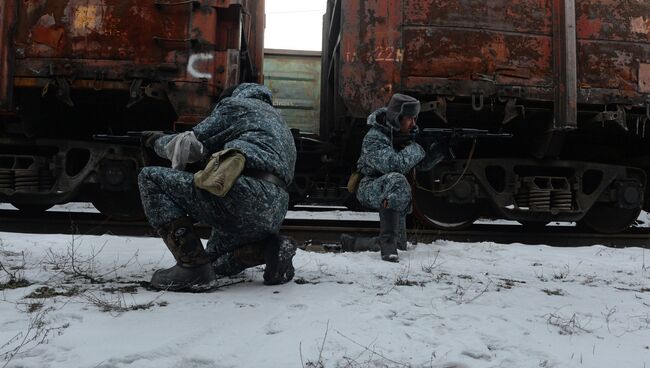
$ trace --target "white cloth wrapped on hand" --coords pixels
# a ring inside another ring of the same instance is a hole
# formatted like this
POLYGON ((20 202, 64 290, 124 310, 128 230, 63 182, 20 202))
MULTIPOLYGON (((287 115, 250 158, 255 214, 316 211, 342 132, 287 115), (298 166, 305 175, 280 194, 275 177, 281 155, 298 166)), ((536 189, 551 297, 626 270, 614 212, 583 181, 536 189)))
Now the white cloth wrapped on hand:
POLYGON ((196 162, 204 157, 204 148, 201 142, 196 137, 193 131, 189 131, 180 133, 173 137, 165 146, 165 151, 167 158, 171 160, 173 169, 183 170, 188 163, 196 162))

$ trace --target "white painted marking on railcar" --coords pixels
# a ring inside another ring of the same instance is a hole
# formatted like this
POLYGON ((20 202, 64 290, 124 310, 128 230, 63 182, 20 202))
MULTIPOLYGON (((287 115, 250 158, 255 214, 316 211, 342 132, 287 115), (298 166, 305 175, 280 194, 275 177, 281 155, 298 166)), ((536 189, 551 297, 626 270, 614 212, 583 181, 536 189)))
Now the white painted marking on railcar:
POLYGON ((187 71, 195 78, 202 79, 212 79, 212 74, 206 73, 201 72, 196 69, 195 64, 200 61, 209 61, 214 59, 214 55, 207 53, 202 53, 198 54, 194 54, 190 56, 187 67, 187 71))

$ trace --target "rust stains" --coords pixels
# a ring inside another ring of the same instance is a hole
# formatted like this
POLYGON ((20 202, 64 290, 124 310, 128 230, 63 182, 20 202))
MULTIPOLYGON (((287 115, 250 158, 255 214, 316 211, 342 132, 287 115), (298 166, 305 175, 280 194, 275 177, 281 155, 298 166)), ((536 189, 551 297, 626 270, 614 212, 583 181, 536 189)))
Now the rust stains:
POLYGON ((48 0, 24 0, 23 3, 27 13, 31 14, 37 11, 46 5, 47 1, 48 0))
MULTIPOLYGON (((538 101, 554 102, 553 8, 551 0, 373 0, 373 1, 342 1, 341 72, 339 76, 339 91, 350 115, 361 117, 385 103, 392 92, 405 91, 433 98, 437 95, 471 96, 479 91, 525 97, 538 101)), ((648 65, 650 61, 650 0, 574 0, 576 4, 577 70, 578 96, 590 96, 588 103, 614 103, 614 96, 630 96, 637 92, 647 93, 648 65)), ((649 97, 636 95, 635 101, 649 97)))
POLYGON ((245 74, 245 81, 262 81, 262 47, 264 7, 264 0, 201 0, 197 2, 174 0, 167 2, 146 0, 0 0, 0 105, 6 105, 6 91, 11 91, 7 81, 18 81, 19 87, 47 85, 54 78, 73 78, 71 89, 97 88, 123 90, 138 95, 139 90, 129 90, 134 85, 143 88, 152 83, 162 84, 181 121, 191 123, 199 121, 211 110, 215 97, 225 88, 240 82, 240 63, 243 68, 253 64, 255 69, 245 74), (7 29, 14 24, 7 12, 8 4, 16 5, 11 14, 17 14, 12 43, 7 43, 7 29), (241 64, 240 50, 244 33, 247 37, 249 64, 241 64), (15 49, 20 58, 7 55, 15 49))
POLYGON ((12 45, 8 42, 10 31, 13 27, 15 21, 16 1, 0 1, 0 112, 11 110, 13 86, 12 84, 14 60, 13 49, 12 45))
POLYGON ((638 34, 649 35, 650 33, 650 15, 646 18, 645 16, 635 17, 630 18, 630 25, 631 31, 638 34))
POLYGON ((598 36, 602 32, 603 26, 603 20, 600 18, 588 18, 586 14, 583 14, 577 18, 577 28, 582 38, 594 38, 598 36))
POLYGON ((341 40, 341 58, 349 61, 342 61, 341 77, 344 81, 339 92, 346 101, 355 101, 347 106, 350 113, 355 116, 363 116, 367 111, 384 105, 387 101, 389 96, 399 88, 401 81, 401 68, 404 58, 404 48, 402 38, 401 25, 403 21, 402 1, 394 0, 383 0, 379 1, 351 1, 342 3, 343 29, 350 30, 343 32, 341 40))
POLYGON ((586 41, 580 41, 578 49, 578 84, 584 87, 603 89, 631 91, 637 91, 639 83, 638 79, 638 58, 645 60, 650 60, 650 45, 636 45, 609 43, 586 41))
POLYGON ((35 43, 46 46, 50 48, 59 50, 63 47, 65 36, 65 28, 61 25, 57 25, 53 15, 46 14, 41 17, 31 30, 32 41, 35 43))
POLYGON ((643 42, 650 42, 650 1, 640 0, 576 0, 576 14, 578 21, 577 33, 579 39, 643 42))
POLYGON ((550 0, 493 0, 489 1, 481 0, 458 0, 454 1, 442 0, 405 0, 405 24, 413 26, 464 27, 527 33, 536 34, 551 34, 552 29, 550 0))
POLYGON ((641 63, 639 69, 639 92, 644 93, 650 94, 650 63, 641 63))
POLYGON ((153 37, 174 38, 184 39, 187 35, 187 29, 190 19, 190 4, 187 8, 173 7, 169 9, 157 9, 153 3, 139 0, 72 0, 58 1, 22 0, 27 5, 18 9, 18 25, 16 29, 15 43, 24 51, 26 58, 35 57, 95 59, 113 59, 126 60, 136 58, 143 62, 152 62, 164 59, 168 56, 167 45, 156 44, 153 37))
POLYGON ((107 14, 107 7, 104 0, 69 0, 64 12, 64 16, 63 21, 69 23, 69 32, 72 37, 85 37, 93 33, 103 34, 105 25, 105 14, 107 14))
POLYGON ((507 70, 526 70, 526 74, 518 71, 517 75, 526 78, 519 78, 519 85, 549 84, 551 76, 551 42, 549 37, 506 34, 496 32, 461 30, 446 30, 440 29, 423 31, 419 29, 406 28, 405 35, 407 42, 403 72, 410 76, 418 76, 436 78, 448 78, 458 80, 473 80, 478 74, 484 78, 496 78, 497 74, 508 75, 507 70))

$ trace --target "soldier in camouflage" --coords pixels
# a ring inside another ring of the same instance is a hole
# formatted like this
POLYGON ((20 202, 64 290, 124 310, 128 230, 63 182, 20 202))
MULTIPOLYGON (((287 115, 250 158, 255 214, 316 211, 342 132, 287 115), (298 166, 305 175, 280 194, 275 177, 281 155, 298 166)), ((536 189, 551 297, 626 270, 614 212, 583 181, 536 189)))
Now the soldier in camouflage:
MULTIPOLYGON (((233 148, 245 155, 245 169, 225 196, 219 197, 195 186, 193 173, 162 167, 144 167, 138 178, 143 205, 150 224, 158 231, 177 261, 174 267, 154 273, 151 281, 152 287, 168 290, 180 290, 209 288, 216 279, 216 275, 233 275, 253 266, 265 264, 264 284, 277 284, 289 281, 293 276, 292 258, 295 253, 295 244, 289 239, 278 235, 280 226, 288 209, 289 196, 286 187, 292 182, 296 157, 296 150, 291 132, 278 112, 272 107, 271 91, 263 86, 249 83, 240 85, 219 102, 209 117, 185 134, 184 139, 190 139, 190 149, 184 149, 185 163, 199 160, 221 150, 233 148), (195 221, 211 226, 212 231, 206 250, 192 228, 195 221)), ((155 132, 145 132, 143 139, 144 145, 154 149, 159 156, 176 162, 177 156, 173 149, 182 134, 166 135, 155 132)))
POLYGON ((345 234, 341 236, 342 251, 380 251, 383 261, 398 262, 397 248, 406 250, 406 216, 411 210, 411 189, 406 174, 413 169, 429 170, 445 157, 441 145, 435 144, 426 150, 414 141, 409 141, 401 147, 395 147, 393 136, 399 133, 410 134, 417 132, 416 120, 420 110, 420 103, 417 99, 401 94, 394 94, 391 99, 388 106, 377 110, 368 117, 367 124, 370 128, 363 140, 361 154, 357 164, 357 169, 364 176, 361 180, 357 192, 357 198, 364 207, 380 211, 380 236, 373 238, 357 238, 345 234))

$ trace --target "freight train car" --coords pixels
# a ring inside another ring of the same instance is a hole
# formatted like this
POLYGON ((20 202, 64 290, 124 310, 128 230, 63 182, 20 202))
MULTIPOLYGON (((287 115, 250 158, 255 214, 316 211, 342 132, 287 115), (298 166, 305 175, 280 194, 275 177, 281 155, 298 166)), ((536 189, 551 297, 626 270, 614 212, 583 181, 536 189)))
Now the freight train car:
POLYGON ((137 145, 94 142, 91 137, 95 134, 122 135, 128 131, 151 130, 185 130, 202 120, 212 110, 216 98, 224 88, 245 81, 262 82, 264 0, 64 0, 2 0, 0 4, 0 201, 10 203, 22 210, 42 211, 55 204, 78 200, 91 201, 104 213, 117 218, 130 218, 142 216, 135 177, 139 169, 150 162, 137 145))
POLYGON ((289 187, 291 204, 347 205, 359 210, 359 206, 345 187, 350 168, 349 162, 341 161, 347 143, 358 144, 358 142, 339 141, 335 144, 330 144, 320 134, 321 100, 320 96, 321 64, 321 52, 298 50, 265 50, 264 69, 265 84, 273 91, 273 105, 284 118, 292 131, 298 154, 293 184, 289 187))
POLYGON ((317 51, 266 49, 264 53, 264 84, 273 92, 273 105, 280 113, 291 129, 297 130, 302 133, 318 135, 320 127, 320 86, 321 64, 321 53, 317 51))
MULTIPOLYGON (((476 128, 513 134, 513 138, 462 140, 455 143, 457 159, 444 162, 433 171, 412 177, 415 213, 428 225, 454 229, 469 225, 479 216, 516 220, 529 226, 541 226, 550 221, 576 221, 600 233, 621 232, 635 221, 641 209, 650 209, 647 177, 650 167, 650 1, 617 0, 375 0, 371 1, 329 0, 324 24, 323 59, 321 135, 338 144, 360 141, 366 115, 386 103, 393 92, 409 93, 423 101, 423 112, 418 121, 419 127, 476 128)), ((348 149, 338 161, 354 162, 359 146, 348 149)))

